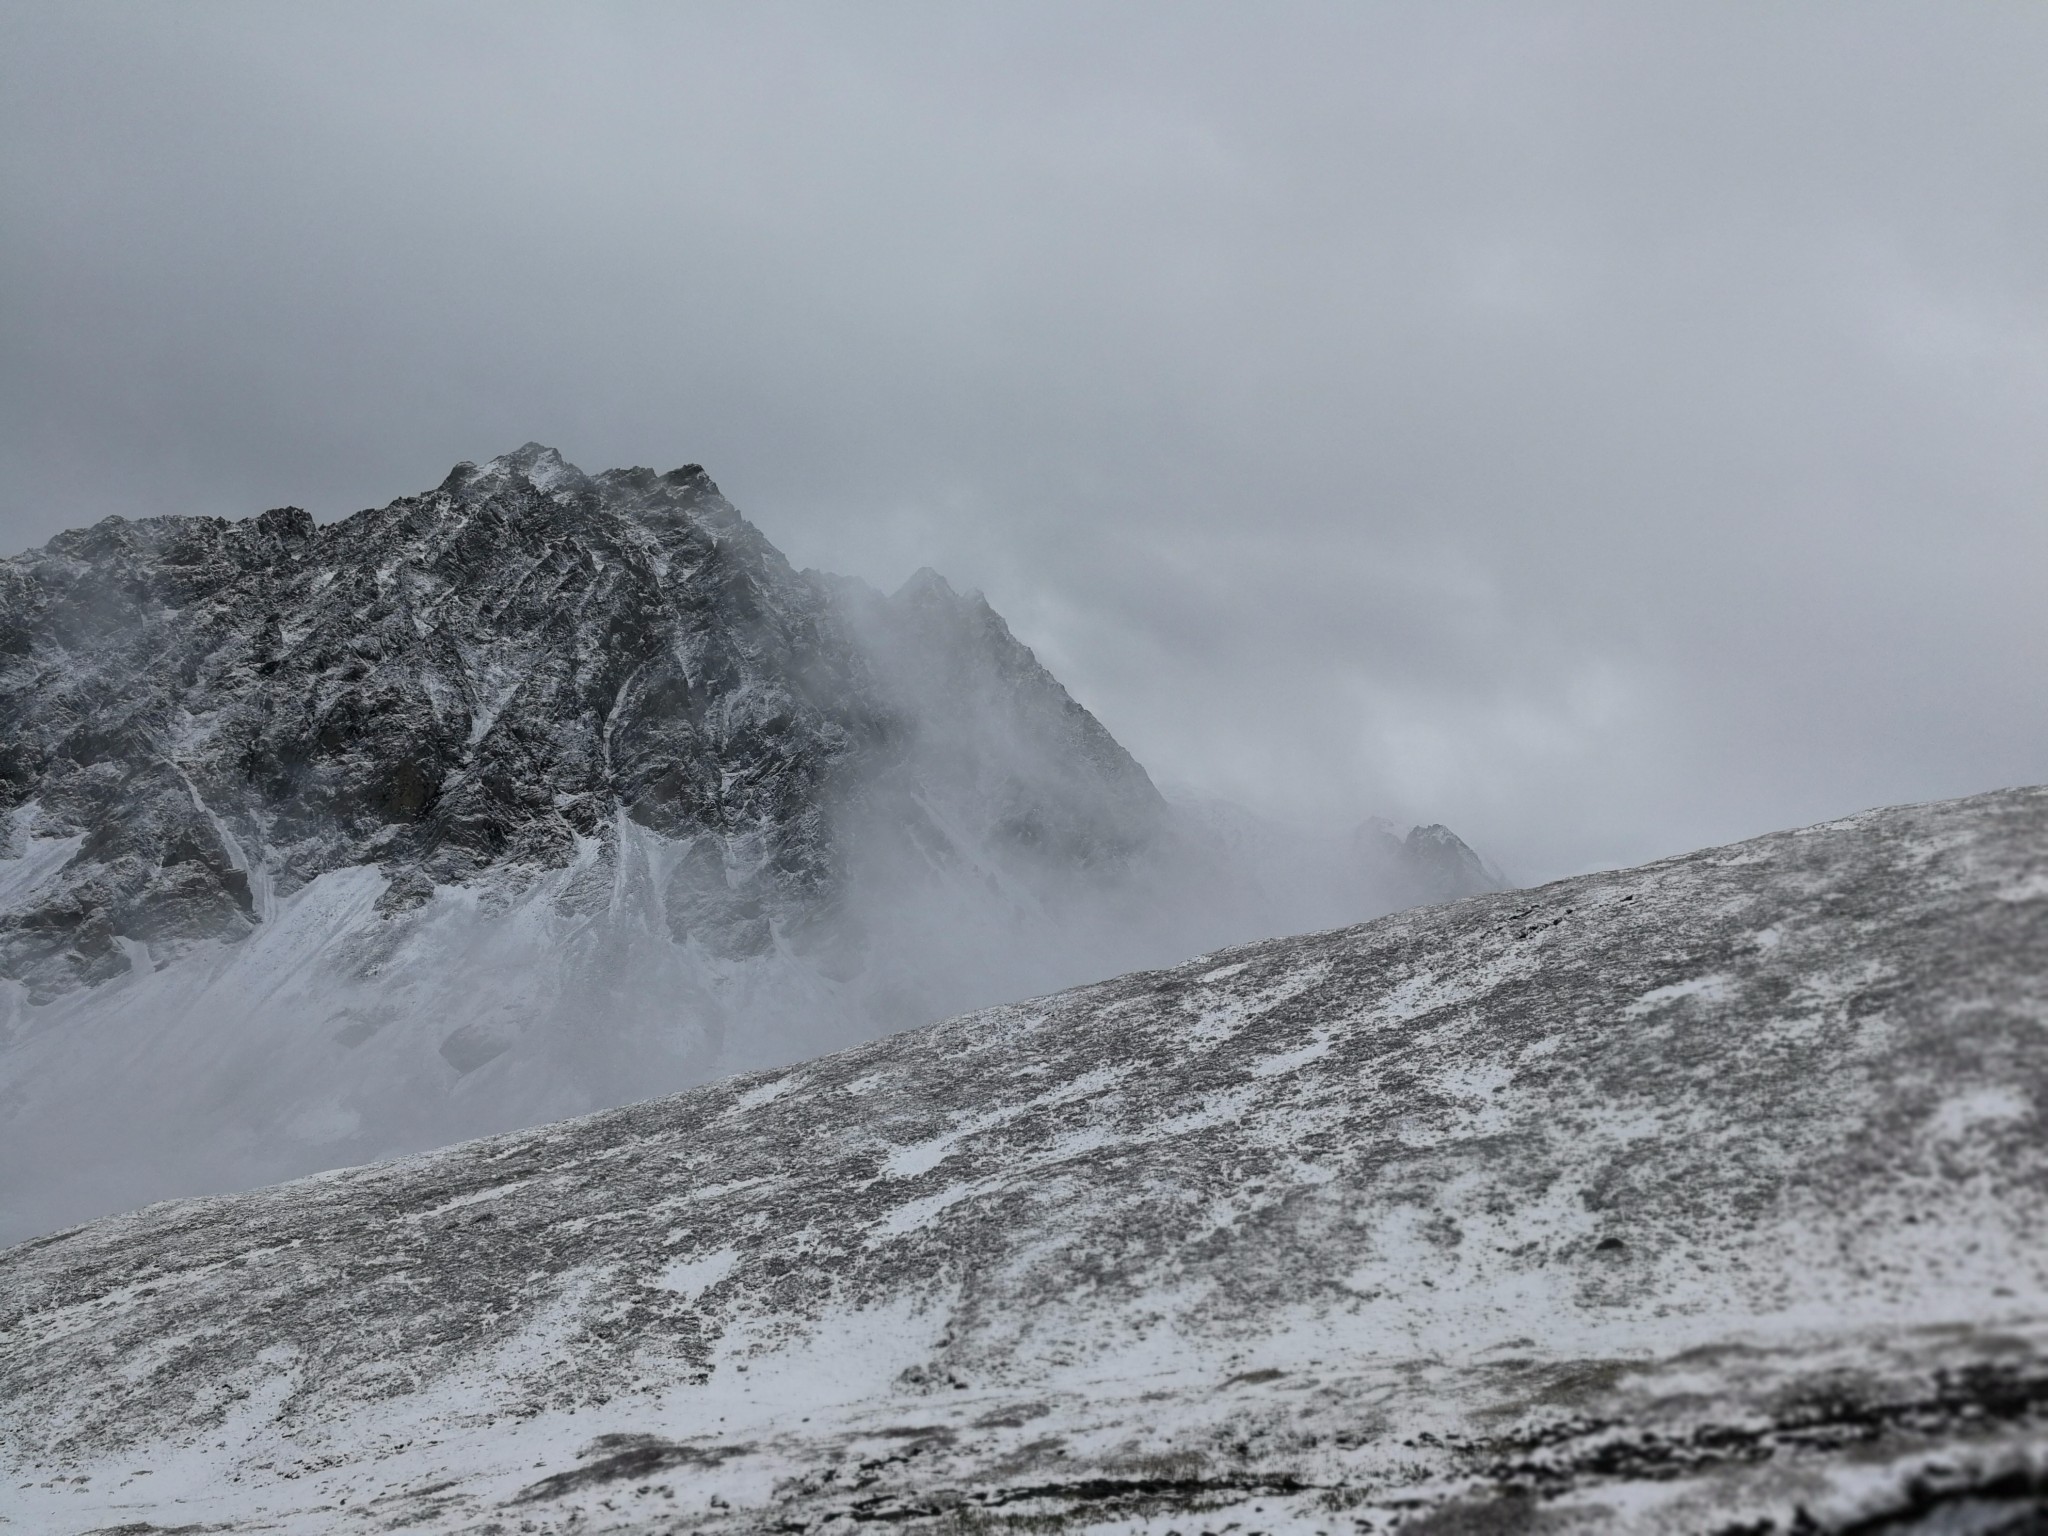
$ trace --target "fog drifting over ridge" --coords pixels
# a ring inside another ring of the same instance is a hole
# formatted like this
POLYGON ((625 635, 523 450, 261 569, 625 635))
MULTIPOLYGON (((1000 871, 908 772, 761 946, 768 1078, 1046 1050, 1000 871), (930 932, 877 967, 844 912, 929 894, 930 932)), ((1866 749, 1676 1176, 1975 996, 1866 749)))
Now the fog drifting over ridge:
POLYGON ((1333 826, 1374 813, 1448 824, 1526 881, 1853 810, 2043 778, 2048 668, 2042 407, 2048 400, 2047 13, 1987 6, 1729 7, 1658 15, 1618 7, 578 9, 13 6, 0 34, 0 541, 10 553, 109 512, 251 512, 292 502, 326 520, 434 482, 449 464, 538 436, 585 465, 700 462, 792 560, 894 587, 921 565, 974 589, 1162 783, 1333 826))
POLYGON ((1303 839, 1224 805, 1177 809, 981 600, 922 570, 895 593, 790 566, 696 466, 587 473, 535 442, 389 505, 322 526, 295 508, 244 519, 109 519, 0 564, 0 1242, 162 1198, 245 1188, 660 1096, 739 1071, 801 1060, 963 1012, 1184 959, 1249 936, 1327 928, 1499 888, 1499 878, 1443 827, 1303 839))

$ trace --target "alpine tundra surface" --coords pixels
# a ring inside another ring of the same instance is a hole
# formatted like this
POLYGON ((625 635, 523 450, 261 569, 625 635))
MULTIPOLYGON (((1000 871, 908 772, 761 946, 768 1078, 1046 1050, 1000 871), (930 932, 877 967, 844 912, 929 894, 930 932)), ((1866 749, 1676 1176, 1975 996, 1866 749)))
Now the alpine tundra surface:
POLYGON ((16 1532, 734 1532, 773 1529, 1539 1532, 2039 1531, 2048 1465, 2048 789, 2023 789, 1860 816, 1648 865, 1251 945, 954 1021, 632 1108, 242 1195, 164 1204, 0 1253, 0 1508, 16 1532))

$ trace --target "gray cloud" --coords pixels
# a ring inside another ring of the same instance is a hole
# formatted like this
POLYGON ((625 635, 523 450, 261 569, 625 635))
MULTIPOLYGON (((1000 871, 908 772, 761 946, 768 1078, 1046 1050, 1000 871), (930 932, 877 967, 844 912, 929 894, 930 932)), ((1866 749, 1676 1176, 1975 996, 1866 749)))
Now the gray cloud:
POLYGON ((2048 777, 2048 264, 2048 11, 1995 5, 1631 6, 136 6, 11 6, 0 25, 0 541, 15 550, 108 512, 246 513, 292 501, 328 518, 437 482, 449 464, 543 438, 585 466, 699 461, 792 558, 892 585, 924 563, 977 587, 1159 777, 1305 819, 1445 819, 1526 879, 1637 858, 1859 807, 2048 777))

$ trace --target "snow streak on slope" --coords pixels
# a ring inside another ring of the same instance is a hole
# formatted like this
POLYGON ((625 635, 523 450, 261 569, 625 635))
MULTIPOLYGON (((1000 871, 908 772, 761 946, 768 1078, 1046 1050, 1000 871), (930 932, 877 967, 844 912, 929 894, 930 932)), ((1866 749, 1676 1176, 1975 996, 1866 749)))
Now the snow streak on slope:
POLYGON ((1858 1530, 1963 1490, 2030 1499, 2045 1466, 2048 1395, 2048 790, 1881 812, 1663 863, 1211 955, 592 1118, 237 1197, 160 1206, 0 1253, 0 1506, 22 1531, 134 1524, 300 1532, 818 1529, 838 1522, 952 1529, 1858 1530))

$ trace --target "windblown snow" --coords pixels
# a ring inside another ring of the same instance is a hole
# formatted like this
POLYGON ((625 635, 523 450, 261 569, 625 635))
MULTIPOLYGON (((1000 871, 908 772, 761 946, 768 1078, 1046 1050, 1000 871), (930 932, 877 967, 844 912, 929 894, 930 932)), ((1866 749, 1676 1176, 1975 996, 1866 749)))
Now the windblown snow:
POLYGON ((1269 941, 1003 1008, 623 1110, 238 1196, 161 1205, 0 1252, 0 1510, 18 1531, 508 1532, 842 1530, 1947 1532, 2033 1529, 2048 1472, 2048 895, 2048 789, 1882 811, 1632 870, 1407 912, 1343 930, 1269 941))

